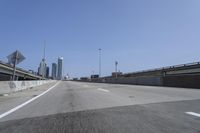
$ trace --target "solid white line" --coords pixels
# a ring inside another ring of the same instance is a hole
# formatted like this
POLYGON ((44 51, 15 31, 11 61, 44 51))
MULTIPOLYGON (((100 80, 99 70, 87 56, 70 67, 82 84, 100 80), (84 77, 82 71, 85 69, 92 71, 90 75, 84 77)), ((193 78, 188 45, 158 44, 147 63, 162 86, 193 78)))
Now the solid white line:
POLYGON ((31 99, 20 105, 19 105, 16 107, 0 115, 0 119, 7 116, 8 115, 18 110, 28 104, 32 102, 38 98, 42 96, 51 90, 55 87, 60 83, 60 81, 58 82, 53 86, 44 92, 37 96, 31 99))
POLYGON ((103 89, 102 88, 98 88, 99 91, 110 92, 109 90, 103 89))
POLYGON ((198 117, 200 117, 200 114, 193 112, 186 112, 186 114, 192 115, 198 117))

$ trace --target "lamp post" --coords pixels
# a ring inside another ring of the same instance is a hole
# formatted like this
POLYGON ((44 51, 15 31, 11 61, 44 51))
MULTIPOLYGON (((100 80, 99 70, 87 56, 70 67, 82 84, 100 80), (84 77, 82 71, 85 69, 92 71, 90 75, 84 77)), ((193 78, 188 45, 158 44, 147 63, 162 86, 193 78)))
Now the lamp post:
POLYGON ((99 49, 99 77, 101 77, 101 50, 103 49, 99 48, 98 51, 99 49))
POLYGON ((117 70, 118 72, 117 67, 118 63, 119 62, 115 61, 115 74, 117 79, 117 72, 118 74, 117 70))

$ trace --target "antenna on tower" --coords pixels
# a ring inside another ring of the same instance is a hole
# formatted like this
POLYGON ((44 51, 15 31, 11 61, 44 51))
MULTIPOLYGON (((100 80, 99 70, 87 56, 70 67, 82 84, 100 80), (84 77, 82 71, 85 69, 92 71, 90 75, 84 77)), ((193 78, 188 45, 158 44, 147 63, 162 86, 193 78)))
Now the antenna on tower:
POLYGON ((46 54, 46 40, 44 40, 44 54, 43 52, 44 56, 43 54, 43 59, 45 62, 46 54))

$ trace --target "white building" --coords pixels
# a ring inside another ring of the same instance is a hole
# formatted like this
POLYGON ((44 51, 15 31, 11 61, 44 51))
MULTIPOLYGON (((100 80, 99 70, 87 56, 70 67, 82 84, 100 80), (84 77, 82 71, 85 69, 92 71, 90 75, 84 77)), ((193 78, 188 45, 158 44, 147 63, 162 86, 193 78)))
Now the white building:
POLYGON ((44 59, 43 59, 40 64, 38 72, 40 76, 41 75, 44 79, 46 76, 46 68, 47 66, 44 59))

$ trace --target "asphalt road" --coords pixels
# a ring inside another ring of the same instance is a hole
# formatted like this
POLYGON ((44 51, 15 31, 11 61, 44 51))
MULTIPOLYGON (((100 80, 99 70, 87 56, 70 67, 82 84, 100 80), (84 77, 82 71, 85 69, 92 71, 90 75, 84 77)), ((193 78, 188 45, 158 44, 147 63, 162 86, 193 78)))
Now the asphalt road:
POLYGON ((128 85, 106 84, 73 82, 69 81, 63 81, 58 83, 55 87, 48 90, 53 84, 48 85, 33 89, 28 91, 22 92, 5 97, 0 97, 0 116, 6 112, 12 111, 11 109, 16 108, 13 112, 6 115, 0 119, 0 133, 44 133, 42 132, 51 133, 131 133, 200 133, 200 113, 200 89, 190 89, 178 88, 160 87, 140 86, 128 85), (33 98, 36 99, 17 109, 18 106, 33 98), (192 112, 197 113, 197 116, 185 113, 188 112, 192 112), (45 92, 45 94, 40 95, 45 92))

